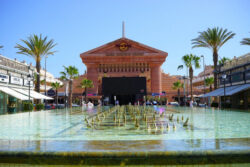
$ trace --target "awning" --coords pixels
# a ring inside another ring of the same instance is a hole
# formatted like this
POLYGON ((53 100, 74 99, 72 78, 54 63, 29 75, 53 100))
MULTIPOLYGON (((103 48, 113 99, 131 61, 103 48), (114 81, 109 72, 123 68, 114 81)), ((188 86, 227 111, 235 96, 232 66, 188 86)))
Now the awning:
POLYGON ((217 96, 221 96, 219 95, 223 92, 224 94, 224 89, 222 88, 218 88, 220 89, 217 89, 213 91, 208 93, 201 97, 206 97, 217 96))
MULTIPOLYGON (((238 85, 230 86, 225 88, 225 95, 228 96, 232 95, 245 90, 250 88, 250 84, 246 84, 242 85, 238 85)), ((224 87, 220 88, 208 93, 201 97, 221 96, 224 96, 224 88, 222 88, 224 87)))
MULTIPOLYGON (((21 100, 29 100, 29 97, 17 92, 14 90, 10 88, 6 87, 0 87, 0 91, 1 91, 9 95, 21 100)), ((32 99, 31 97, 30 99, 32 99)))
MULTIPOLYGON (((30 96, 35 99, 39 99, 52 100, 52 98, 45 96, 39 93, 32 90, 30 90, 30 96)), ((29 91, 27 90, 20 89, 14 88, 14 90, 27 96, 29 96, 29 91)))
POLYGON ((227 92, 226 93, 227 97, 229 95, 232 95, 242 91, 246 90, 250 88, 250 84, 243 84, 245 85, 240 85, 233 89, 227 92))
POLYGON ((53 100, 53 98, 49 97, 35 91, 31 90, 31 94, 35 96, 40 97, 40 99, 51 100, 53 100))

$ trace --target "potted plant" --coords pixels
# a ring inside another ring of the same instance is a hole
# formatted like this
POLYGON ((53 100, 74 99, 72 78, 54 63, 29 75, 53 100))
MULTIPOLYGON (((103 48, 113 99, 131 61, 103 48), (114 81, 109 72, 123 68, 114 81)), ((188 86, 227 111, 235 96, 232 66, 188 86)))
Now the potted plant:
POLYGON ((12 113, 16 112, 16 105, 15 101, 10 101, 8 107, 8 112, 12 113))

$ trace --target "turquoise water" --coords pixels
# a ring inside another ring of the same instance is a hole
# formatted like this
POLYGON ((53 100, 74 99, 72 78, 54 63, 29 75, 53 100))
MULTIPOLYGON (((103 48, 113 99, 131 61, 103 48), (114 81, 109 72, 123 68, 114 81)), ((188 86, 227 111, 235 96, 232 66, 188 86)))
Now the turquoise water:
POLYGON ((152 140, 185 139, 217 139, 240 138, 250 138, 250 112, 242 112, 230 110, 221 110, 197 108, 168 107, 163 106, 153 108, 157 113, 165 113, 162 118, 157 114, 156 118, 157 122, 155 126, 150 127, 150 129, 142 122, 139 123, 139 127, 135 129, 135 123, 128 120, 125 126, 123 126, 121 121, 121 126, 115 126, 113 120, 114 114, 111 113, 102 123, 97 123, 92 127, 87 127, 86 123, 83 119, 87 118, 90 122, 92 117, 97 113, 97 108, 89 110, 79 108, 47 111, 18 113, 16 114, 0 115, 0 139, 7 140, 62 140, 66 141, 79 140, 152 140), (188 126, 183 128, 183 123, 188 117, 189 119, 188 126), (169 121, 169 115, 174 114, 173 121, 169 121), (169 125, 169 129, 165 127, 167 123, 169 125), (179 121, 176 120, 178 116, 179 121))

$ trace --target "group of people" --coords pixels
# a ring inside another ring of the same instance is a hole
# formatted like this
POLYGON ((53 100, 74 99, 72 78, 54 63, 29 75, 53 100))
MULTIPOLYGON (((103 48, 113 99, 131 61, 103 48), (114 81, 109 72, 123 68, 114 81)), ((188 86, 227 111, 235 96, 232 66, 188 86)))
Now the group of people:
MULTIPOLYGON (((90 101, 87 103, 84 102, 86 101, 82 101, 82 107, 91 108, 95 107, 94 106, 94 104, 90 101)), ((102 105, 101 100, 98 100, 98 106, 101 106, 102 105)))
POLYGON ((91 108, 95 107, 94 106, 94 104, 89 101, 88 103, 85 103, 85 101, 82 102, 82 107, 91 108))

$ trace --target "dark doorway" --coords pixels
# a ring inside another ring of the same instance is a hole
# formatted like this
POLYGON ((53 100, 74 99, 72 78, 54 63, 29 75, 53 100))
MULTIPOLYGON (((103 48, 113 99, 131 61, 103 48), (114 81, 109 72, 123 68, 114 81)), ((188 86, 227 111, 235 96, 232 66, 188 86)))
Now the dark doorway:
POLYGON ((118 100, 120 105, 125 105, 130 103, 133 104, 136 102, 141 101, 143 100, 143 96, 146 95, 146 78, 144 77, 112 77, 108 78, 106 77, 102 79, 102 92, 104 96, 104 97, 108 97, 109 101, 109 103, 114 104, 115 104, 115 101, 114 99, 115 97, 117 101, 118 100))

